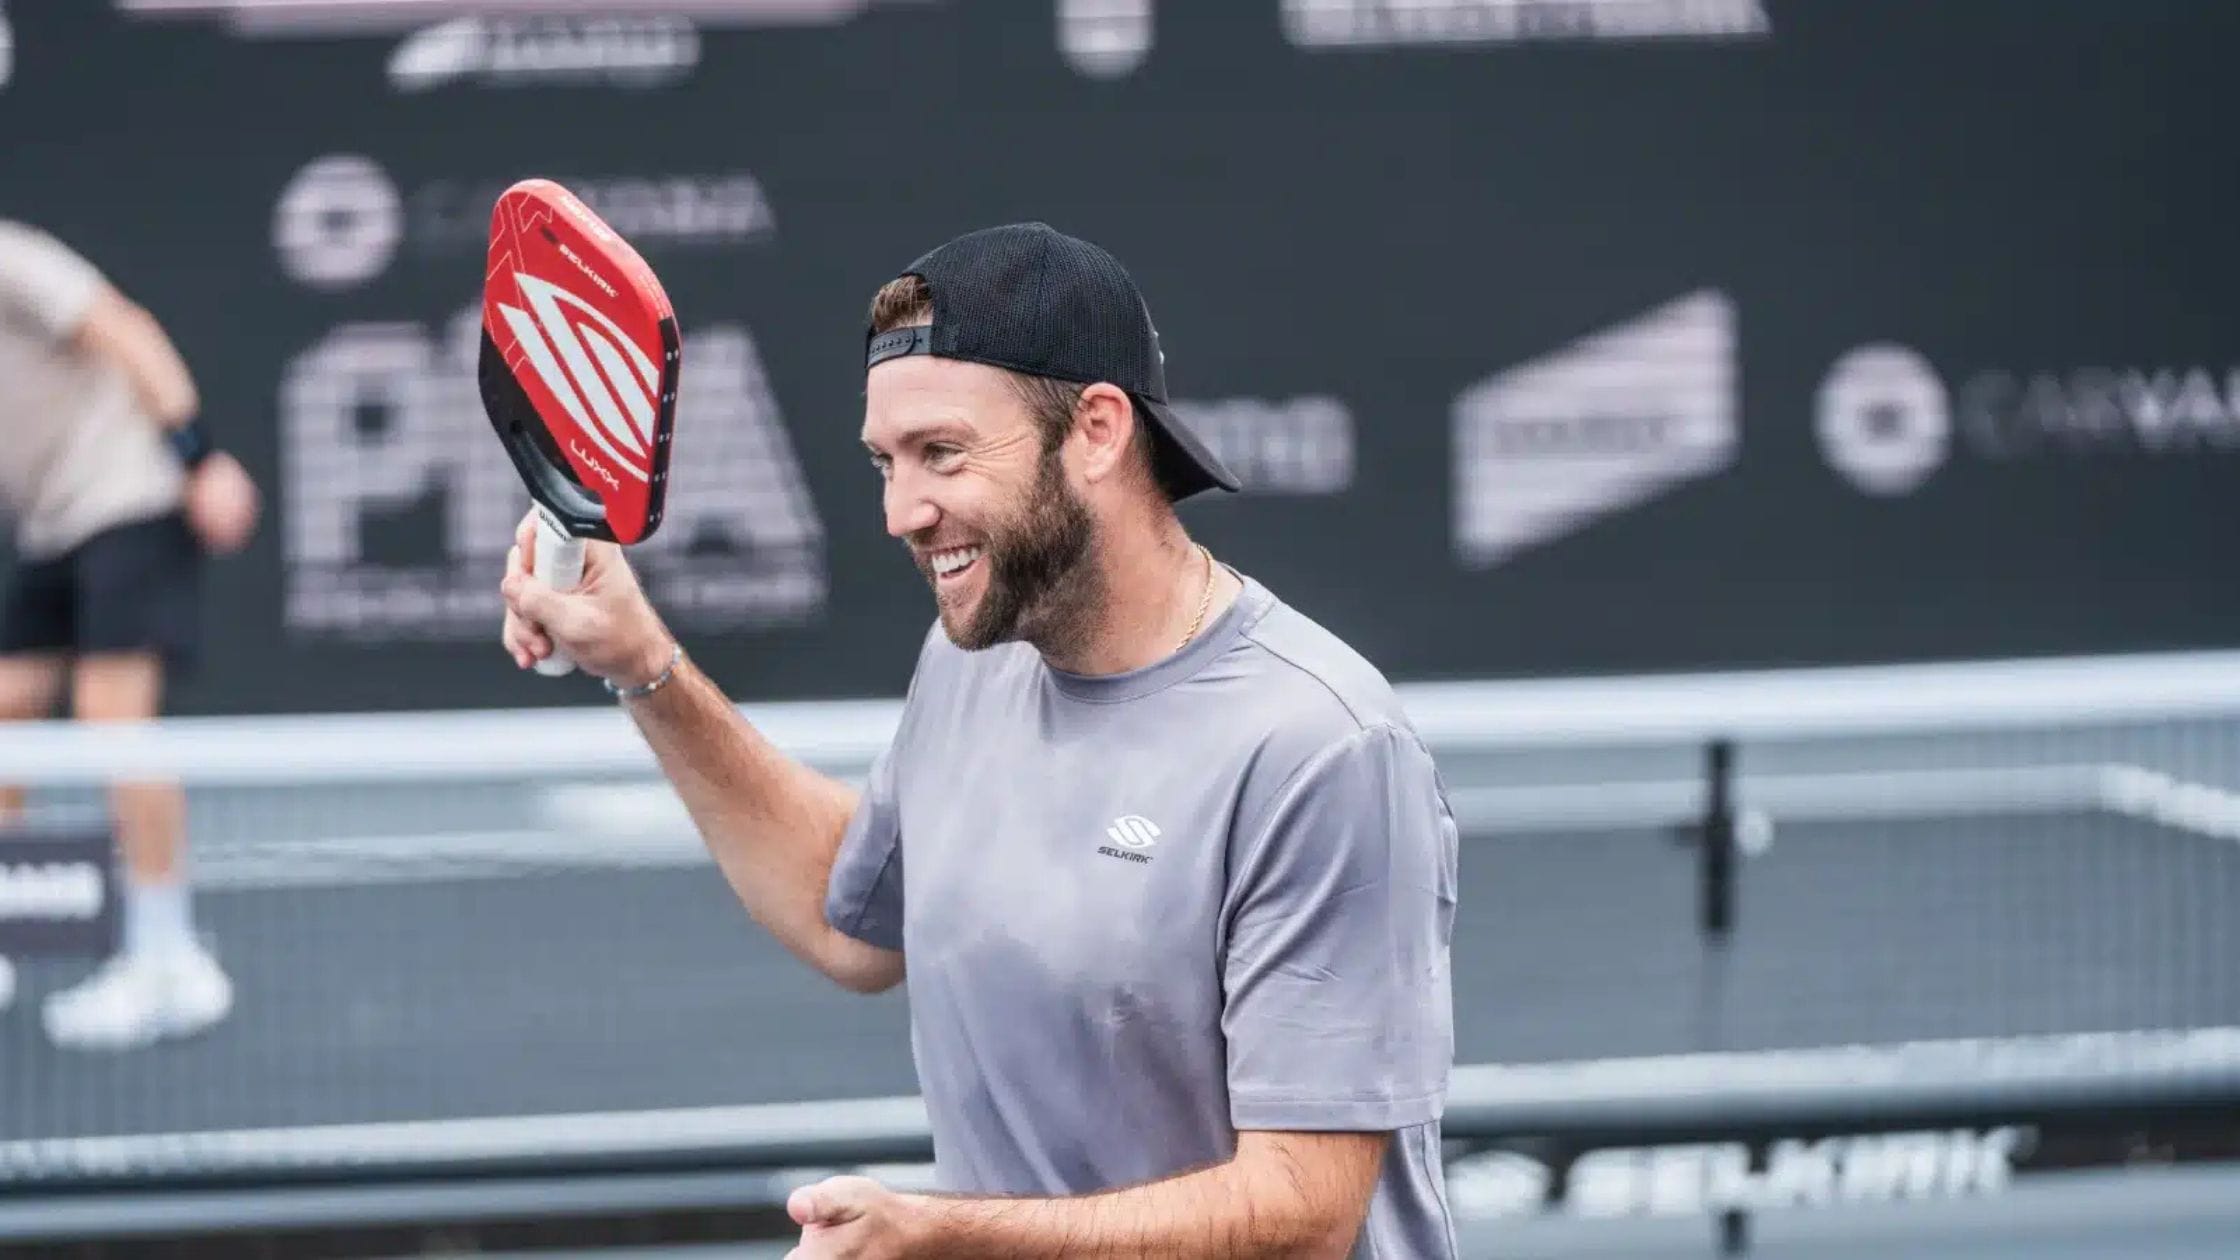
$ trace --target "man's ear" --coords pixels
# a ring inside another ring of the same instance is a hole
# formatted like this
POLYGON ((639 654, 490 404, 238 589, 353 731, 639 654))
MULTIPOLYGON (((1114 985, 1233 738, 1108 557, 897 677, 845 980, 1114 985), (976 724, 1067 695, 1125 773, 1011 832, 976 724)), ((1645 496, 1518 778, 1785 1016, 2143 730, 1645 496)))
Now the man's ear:
POLYGON ((1084 388, 1076 405, 1073 434, 1082 442, 1081 474, 1090 482, 1104 481, 1121 474, 1133 464, 1133 444, 1142 437, 1135 407, 1124 391, 1108 383, 1097 383, 1084 388))

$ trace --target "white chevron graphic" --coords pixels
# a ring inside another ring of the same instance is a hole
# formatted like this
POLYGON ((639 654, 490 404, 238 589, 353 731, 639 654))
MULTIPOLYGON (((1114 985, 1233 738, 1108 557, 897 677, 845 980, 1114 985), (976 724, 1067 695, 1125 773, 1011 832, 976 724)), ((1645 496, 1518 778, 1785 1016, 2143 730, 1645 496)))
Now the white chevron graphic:
POLYGON ((515 272, 516 281, 535 316, 509 304, 498 305, 526 356, 564 409, 596 446, 623 471, 644 482, 649 476, 642 465, 655 424, 653 394, 658 388, 658 373, 653 363, 611 319, 575 294, 537 277, 515 272), (571 321, 565 306, 579 312, 597 326, 571 321))
POLYGON ((1107 830, 1107 834, 1115 843, 1131 848, 1151 847, 1161 834, 1160 829, 1148 819, 1135 815, 1119 817, 1107 830))

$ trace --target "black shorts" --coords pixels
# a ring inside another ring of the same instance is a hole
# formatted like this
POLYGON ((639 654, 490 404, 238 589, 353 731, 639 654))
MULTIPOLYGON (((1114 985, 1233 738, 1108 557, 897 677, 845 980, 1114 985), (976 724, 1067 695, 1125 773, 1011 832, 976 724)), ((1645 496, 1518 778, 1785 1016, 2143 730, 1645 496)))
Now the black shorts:
POLYGON ((182 515, 173 514, 105 529, 60 556, 17 564, 0 596, 0 654, 50 653, 67 655, 154 650, 175 670, 191 665, 199 645, 203 552, 182 515))

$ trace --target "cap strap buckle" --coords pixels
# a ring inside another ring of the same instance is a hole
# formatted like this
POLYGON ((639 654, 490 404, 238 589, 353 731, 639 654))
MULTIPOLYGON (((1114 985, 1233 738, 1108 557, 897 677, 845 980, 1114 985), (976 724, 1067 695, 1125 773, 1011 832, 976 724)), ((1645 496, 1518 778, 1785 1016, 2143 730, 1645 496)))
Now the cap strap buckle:
POLYGON ((911 355, 932 353, 932 327, 928 325, 913 325, 894 329, 871 338, 868 343, 866 370, 888 359, 911 355))

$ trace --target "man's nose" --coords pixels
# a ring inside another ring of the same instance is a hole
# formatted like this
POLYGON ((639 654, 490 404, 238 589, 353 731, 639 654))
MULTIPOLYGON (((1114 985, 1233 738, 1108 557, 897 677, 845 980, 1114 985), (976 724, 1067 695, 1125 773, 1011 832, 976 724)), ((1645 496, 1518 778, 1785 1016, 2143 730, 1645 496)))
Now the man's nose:
POLYGON ((935 505, 916 489, 914 479, 898 471, 885 482, 883 503, 887 532, 899 540, 932 528, 939 521, 939 512, 935 505))

